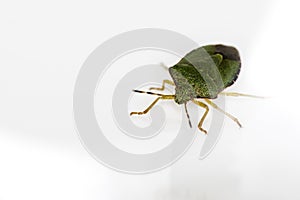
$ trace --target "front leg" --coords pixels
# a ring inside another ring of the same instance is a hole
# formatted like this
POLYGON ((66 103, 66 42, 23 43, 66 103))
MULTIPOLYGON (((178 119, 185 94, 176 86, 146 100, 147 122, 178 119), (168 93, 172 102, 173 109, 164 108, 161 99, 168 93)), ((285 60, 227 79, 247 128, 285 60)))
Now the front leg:
POLYGON ((131 111, 130 116, 133 115, 142 115, 148 113, 159 100, 171 100, 175 98, 175 95, 163 95, 159 97, 154 100, 150 105, 150 106, 143 111, 139 112, 132 112, 131 111))
POLYGON ((163 80, 162 86, 159 88, 157 88, 151 87, 150 90, 159 90, 163 91, 165 88, 165 84, 168 84, 174 86, 175 84, 170 80, 163 80))

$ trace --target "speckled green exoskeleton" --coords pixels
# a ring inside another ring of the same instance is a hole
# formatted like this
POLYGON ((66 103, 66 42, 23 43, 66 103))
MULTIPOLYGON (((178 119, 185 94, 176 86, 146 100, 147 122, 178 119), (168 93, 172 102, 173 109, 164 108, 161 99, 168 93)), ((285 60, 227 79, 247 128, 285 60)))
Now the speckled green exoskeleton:
MULTIPOLYGON (((214 103, 210 100, 217 98, 219 94, 229 96, 246 96, 255 97, 255 96, 231 92, 223 92, 224 89, 232 85, 237 80, 241 67, 241 62, 239 53, 237 49, 233 47, 220 44, 216 45, 208 45, 197 48, 186 55, 176 64, 168 69, 173 81, 169 80, 163 80, 162 87, 158 88, 150 88, 150 90, 165 90, 165 84, 167 84, 175 86, 175 95, 168 95, 156 93, 137 90, 133 90, 134 92, 145 93, 158 96, 152 104, 148 108, 141 112, 131 112, 130 116, 135 114, 140 115, 145 114, 160 100, 174 100, 178 104, 183 104, 189 120, 189 116, 186 107, 186 103, 190 101, 205 109, 205 112, 200 121, 198 127, 202 132, 207 133, 202 127, 203 122, 209 111, 209 105, 223 113, 236 122, 241 127, 239 120, 221 109, 214 103)), ((190 119, 189 123, 191 127, 190 119)))

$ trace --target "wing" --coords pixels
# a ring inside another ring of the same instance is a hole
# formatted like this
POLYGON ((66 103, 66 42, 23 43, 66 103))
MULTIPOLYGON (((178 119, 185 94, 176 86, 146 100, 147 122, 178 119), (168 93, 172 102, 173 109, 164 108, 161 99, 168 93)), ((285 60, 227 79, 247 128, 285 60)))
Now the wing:
POLYGON ((180 90, 186 90, 187 87, 189 91, 188 94, 193 96, 208 98, 216 98, 219 92, 220 92, 234 83, 238 76, 240 69, 241 65, 240 58, 238 51, 233 47, 226 46, 222 45, 208 45, 196 49, 190 52, 175 65, 169 69, 171 75, 178 89, 176 92, 184 93, 180 90))
POLYGON ((223 56, 223 60, 218 67, 219 70, 223 80, 224 86, 225 88, 231 86, 237 79, 240 72, 241 66, 241 61, 240 56, 238 51, 235 47, 222 45, 209 45, 203 48, 205 48, 211 49, 215 52, 211 51, 212 54, 220 54, 223 56))

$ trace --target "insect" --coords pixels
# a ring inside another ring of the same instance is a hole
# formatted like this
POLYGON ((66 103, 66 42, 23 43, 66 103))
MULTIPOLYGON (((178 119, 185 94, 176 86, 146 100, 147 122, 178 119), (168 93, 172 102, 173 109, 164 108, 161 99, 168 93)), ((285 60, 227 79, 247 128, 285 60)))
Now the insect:
POLYGON ((257 96, 231 92, 223 92, 224 89, 232 85, 237 80, 241 67, 241 62, 239 52, 235 47, 219 44, 215 45, 206 45, 193 50, 187 54, 176 64, 168 69, 169 72, 173 80, 163 80, 161 88, 150 88, 150 90, 157 90, 164 91, 166 83, 175 87, 175 94, 170 95, 138 90, 132 90, 135 92, 158 96, 143 112, 131 112, 130 115, 142 115, 148 113, 151 108, 160 100, 173 100, 180 105, 184 105, 190 127, 192 127, 189 115, 187 109, 187 102, 191 101, 197 105, 205 109, 204 113, 198 124, 198 129, 206 134, 208 133, 202 126, 205 119, 209 111, 209 105, 214 108, 223 113, 234 121, 240 128, 242 126, 238 119, 220 108, 210 100, 218 98, 218 94, 228 96, 240 96, 257 97, 257 96))

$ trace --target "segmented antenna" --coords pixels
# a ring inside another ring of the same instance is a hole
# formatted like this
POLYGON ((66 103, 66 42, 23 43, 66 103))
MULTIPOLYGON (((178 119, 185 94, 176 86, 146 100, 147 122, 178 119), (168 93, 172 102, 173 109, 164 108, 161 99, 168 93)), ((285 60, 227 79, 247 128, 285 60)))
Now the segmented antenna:
POLYGON ((189 114, 188 113, 186 102, 184 105, 186 114, 188 119, 189 125, 192 129, 192 126, 189 114))
POLYGON ((150 94, 151 95, 164 96, 163 94, 151 92, 138 90, 133 90, 133 92, 142 93, 150 94))

